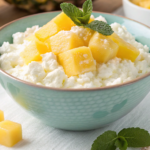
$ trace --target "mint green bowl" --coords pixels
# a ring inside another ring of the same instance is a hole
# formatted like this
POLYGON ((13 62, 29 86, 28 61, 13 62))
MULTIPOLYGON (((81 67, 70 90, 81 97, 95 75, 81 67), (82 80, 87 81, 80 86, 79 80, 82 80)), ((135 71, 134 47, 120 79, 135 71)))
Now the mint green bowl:
MULTIPOLYGON (((67 89, 49 88, 42 86, 34 85, 34 84, 23 81, 12 76, 0 69, 0 82, 3 87, 7 92, 16 102, 30 113, 43 122, 53 127, 62 129, 71 130, 86 130, 95 129, 104 126, 113 122, 122 117, 131 111, 135 107, 140 103, 150 90, 150 73, 129 82, 123 84, 101 88, 85 89, 67 89)), ((46 13, 30 16, 13 22, 7 25, 3 26, 0 30, 0 46, 5 41, 12 42, 12 34, 19 31, 25 31, 26 28, 37 24, 41 26, 46 23, 54 17, 61 12, 53 12, 51 13, 46 13)), ((109 14, 95 12, 92 14, 96 17, 100 15, 106 18, 109 24, 117 22, 125 26, 131 34, 133 34, 138 41, 149 46, 150 48, 150 29, 147 27, 141 24, 123 17, 116 16, 109 14)))

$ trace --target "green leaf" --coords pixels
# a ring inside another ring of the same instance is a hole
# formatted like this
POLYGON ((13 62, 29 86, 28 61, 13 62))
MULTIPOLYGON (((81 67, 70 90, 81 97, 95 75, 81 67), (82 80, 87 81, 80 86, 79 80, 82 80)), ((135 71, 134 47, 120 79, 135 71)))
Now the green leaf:
POLYGON ((88 14, 82 17, 77 17, 78 20, 84 24, 88 24, 88 23, 90 19, 91 14, 88 14))
POLYGON ((93 9, 92 2, 91 0, 86 0, 83 5, 82 7, 83 9, 83 13, 84 15, 89 14, 91 15, 93 9))
POLYGON ((61 5, 60 6, 63 11, 76 25, 81 26, 84 24, 80 23, 82 22, 78 20, 77 17, 83 17, 83 12, 78 8, 72 4, 70 3, 61 3, 61 5))
POLYGON ((112 34, 113 32, 112 28, 110 27, 112 26, 110 26, 106 23, 102 21, 100 21, 96 20, 84 26, 98 32, 102 34, 107 36, 112 34))
POLYGON ((118 136, 123 136, 126 140, 128 144, 128 147, 145 147, 150 146, 150 134, 146 130, 138 128, 129 128, 121 130, 118 134, 118 136))
POLYGON ((128 144, 125 138, 123 137, 118 137, 118 138, 115 142, 115 146, 119 148, 121 150, 127 150, 128 144))
POLYGON ((117 139, 117 135, 115 131, 108 131, 104 133, 97 138, 94 142, 92 146, 91 150, 115 150, 116 149, 115 142, 117 139))

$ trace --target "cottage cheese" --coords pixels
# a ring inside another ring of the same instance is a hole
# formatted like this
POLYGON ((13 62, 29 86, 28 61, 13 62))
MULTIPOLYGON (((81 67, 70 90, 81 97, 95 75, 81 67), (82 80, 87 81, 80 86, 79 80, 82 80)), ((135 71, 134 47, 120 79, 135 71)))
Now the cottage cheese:
MULTIPOLYGON (((115 33, 119 35, 120 37, 134 46, 140 51, 140 54, 134 63, 129 60, 122 60, 117 57, 111 60, 104 64, 100 64, 96 63, 97 71, 89 72, 75 76, 67 77, 64 71, 62 65, 61 67, 57 61, 57 58, 52 52, 40 55, 42 56, 42 61, 38 62, 32 61, 29 65, 25 65, 24 61, 20 56, 20 54, 24 49, 30 42, 26 41, 25 38, 35 33, 39 28, 38 26, 34 26, 31 28, 27 28, 26 32, 20 32, 13 34, 13 44, 7 43, 9 42, 4 42, 0 49, 0 53, 2 54, 0 58, 0 64, 2 69, 12 75, 22 80, 34 83, 38 85, 43 85, 48 87, 65 88, 86 88, 101 87, 113 85, 123 83, 129 81, 138 77, 146 73, 150 72, 150 59, 149 48, 146 46, 144 46, 140 43, 136 42, 134 37, 129 33, 125 27, 117 23, 113 23, 111 26, 115 33)), ((71 32, 75 33, 85 40, 87 35, 85 33, 87 29, 80 27, 76 26, 71 28, 71 32)), ((106 22, 105 18, 101 16, 95 19, 100 20, 106 22)), ((105 43, 108 41, 104 41, 105 43)))

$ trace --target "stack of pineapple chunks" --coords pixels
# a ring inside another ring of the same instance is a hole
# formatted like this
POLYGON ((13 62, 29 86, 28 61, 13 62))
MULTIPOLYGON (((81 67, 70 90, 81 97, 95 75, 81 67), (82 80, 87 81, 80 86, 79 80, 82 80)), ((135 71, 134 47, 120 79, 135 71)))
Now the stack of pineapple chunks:
MULTIPOLYGON (((114 33, 110 36, 105 36, 97 32, 87 28, 87 39, 82 39, 76 34, 70 31, 71 27, 75 26, 72 20, 66 15, 62 12, 52 20, 45 25, 36 32, 35 35, 29 36, 26 40, 30 41, 30 43, 21 54, 21 56, 24 60, 27 65, 32 61, 39 61, 42 59, 41 54, 49 52, 53 52, 57 56, 59 64, 63 66, 65 72, 68 77, 78 75, 87 72, 96 70, 96 64, 94 61, 95 59, 97 63, 105 63, 117 56, 118 57, 124 59, 128 59, 134 62, 139 54, 139 50, 134 47, 130 44, 121 39, 118 35, 114 33)), ((89 22, 93 21, 91 18, 89 22)))

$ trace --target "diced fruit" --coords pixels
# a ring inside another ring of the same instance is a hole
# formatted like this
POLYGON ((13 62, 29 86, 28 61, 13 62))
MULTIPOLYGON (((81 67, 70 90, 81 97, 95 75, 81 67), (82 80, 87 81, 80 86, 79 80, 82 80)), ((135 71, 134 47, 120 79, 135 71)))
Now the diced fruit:
POLYGON ((65 14, 63 12, 58 15, 52 20, 45 25, 35 33, 35 35, 39 40, 44 42, 46 40, 52 36, 58 33, 59 31, 64 30, 70 30, 72 26, 74 26, 75 25, 71 19, 65 14))
POLYGON ((32 41, 31 42, 26 48, 25 48, 23 52, 22 51, 20 55, 24 60, 26 64, 28 64, 32 61, 39 61, 43 58, 39 55, 42 54, 52 51, 49 49, 48 48, 46 44, 42 42, 37 39, 38 40, 32 41))
POLYGON ((87 72, 96 70, 96 63, 95 65, 94 61, 90 48, 86 47, 78 47, 80 48, 76 48, 62 53, 58 55, 58 59, 59 63, 63 66, 64 70, 68 77, 69 76, 73 76, 81 74, 87 72))
POLYGON ((58 28, 57 24, 52 21, 49 22, 36 32, 35 35, 39 40, 43 42, 49 38, 50 37, 54 35, 60 31, 59 26, 58 28))
POLYGON ((3 111, 0 110, 0 122, 4 120, 4 115, 3 111))
POLYGON ((85 46, 88 46, 89 44, 89 42, 94 33, 94 31, 90 29, 86 28, 83 36, 83 39, 85 43, 85 46))
POLYGON ((22 140, 22 128, 20 124, 10 121, 7 120, 5 121, 0 122, 0 144, 8 147, 11 147, 18 143, 18 142, 22 140))
POLYGON ((50 43, 52 52, 56 55, 65 51, 69 51, 68 50, 82 46, 84 46, 84 44, 83 40, 78 37, 79 36, 74 33, 70 31, 60 31, 60 32, 50 38, 50 43))
POLYGON ((95 60, 99 63, 105 63, 111 59, 115 57, 116 57, 118 49, 118 45, 106 36, 103 35, 97 32, 95 32, 91 39, 89 43, 89 46, 91 50, 93 56, 95 60))
POLYGON ((60 28, 60 30, 70 30, 72 26, 75 26, 74 22, 63 12, 61 13, 55 17, 52 21, 57 24, 58 28, 60 28))
POLYGON ((128 43, 122 39, 115 33, 114 33, 110 36, 109 36, 114 42, 118 44, 119 48, 118 49, 117 57, 121 58, 122 59, 128 59, 132 61, 133 62, 134 62, 136 58, 137 58, 140 53, 139 50, 132 45, 128 43))

